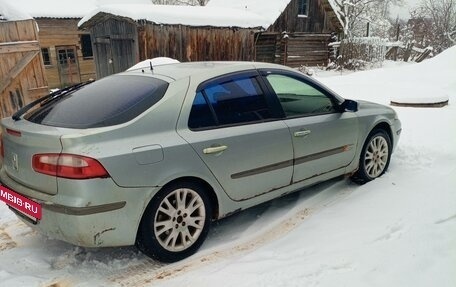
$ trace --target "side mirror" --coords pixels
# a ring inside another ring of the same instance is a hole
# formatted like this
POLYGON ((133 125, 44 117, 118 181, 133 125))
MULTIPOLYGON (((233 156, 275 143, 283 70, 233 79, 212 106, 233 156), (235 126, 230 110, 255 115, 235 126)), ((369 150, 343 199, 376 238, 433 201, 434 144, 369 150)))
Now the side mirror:
POLYGON ((350 100, 346 99, 341 105, 341 109, 344 111, 349 112, 357 112, 358 110, 358 103, 356 101, 352 100, 350 100))

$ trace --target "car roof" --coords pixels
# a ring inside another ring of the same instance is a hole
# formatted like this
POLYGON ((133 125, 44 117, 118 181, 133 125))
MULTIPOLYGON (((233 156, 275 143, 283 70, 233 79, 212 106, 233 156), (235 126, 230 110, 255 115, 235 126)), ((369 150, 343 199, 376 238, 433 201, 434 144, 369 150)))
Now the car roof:
POLYGON ((158 76, 168 78, 169 82, 196 75, 207 75, 208 77, 215 76, 227 73, 246 70, 259 69, 264 68, 292 70, 291 68, 275 64, 259 62, 235 61, 228 61, 224 62, 220 61, 209 61, 205 62, 188 62, 168 64, 151 67, 154 69, 147 69, 141 68, 129 71, 121 74, 135 74, 148 75, 157 77, 158 76))

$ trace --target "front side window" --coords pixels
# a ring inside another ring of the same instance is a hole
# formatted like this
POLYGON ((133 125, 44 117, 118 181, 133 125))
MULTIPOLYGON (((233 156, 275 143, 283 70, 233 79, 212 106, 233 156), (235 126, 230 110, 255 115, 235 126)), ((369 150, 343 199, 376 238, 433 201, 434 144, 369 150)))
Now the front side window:
POLYGON ((222 126, 247 123, 256 122, 268 119, 272 117, 264 95, 255 76, 251 77, 244 77, 219 81, 204 86, 197 94, 193 103, 188 125, 191 129, 206 128, 217 126, 222 126))
POLYGON ((273 89, 279 100, 286 117, 291 117, 308 116, 329 113, 335 112, 336 109, 330 97, 307 83, 289 76, 277 74, 271 74, 266 77, 269 83, 273 89))

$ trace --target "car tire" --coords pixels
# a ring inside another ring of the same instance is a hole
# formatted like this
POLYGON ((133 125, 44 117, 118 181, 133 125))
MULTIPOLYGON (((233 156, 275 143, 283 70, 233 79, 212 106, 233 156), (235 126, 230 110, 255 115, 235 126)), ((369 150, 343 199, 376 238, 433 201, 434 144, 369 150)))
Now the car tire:
POLYGON ((376 129, 369 134, 362 148, 359 163, 359 167, 356 173, 352 176, 352 180, 360 184, 362 184, 371 181, 385 173, 388 168, 390 161, 392 150, 391 140, 387 132, 381 129, 376 129))
POLYGON ((206 189, 198 183, 192 182, 178 182, 164 187, 151 201, 144 214, 139 227, 136 244, 139 249, 145 254, 154 259, 167 263, 179 261, 195 253, 203 243, 207 235, 210 226, 212 210, 206 189))

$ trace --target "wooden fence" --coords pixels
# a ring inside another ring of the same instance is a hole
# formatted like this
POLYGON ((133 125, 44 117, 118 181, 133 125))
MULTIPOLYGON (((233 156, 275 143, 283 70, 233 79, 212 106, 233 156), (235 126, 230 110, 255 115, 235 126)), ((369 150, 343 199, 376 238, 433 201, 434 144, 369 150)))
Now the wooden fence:
POLYGON ((387 49, 387 41, 384 39, 376 37, 356 37, 349 40, 342 40, 340 47, 340 55, 342 55, 341 64, 344 66, 349 66, 356 62, 375 63, 379 63, 384 61, 387 49))
POLYGON ((331 36, 330 34, 300 33, 257 33, 255 36, 255 60, 259 61, 277 63, 292 67, 309 66, 325 66, 328 64, 329 54, 329 50, 328 46, 331 36))
POLYGON ((217 27, 193 27, 181 25, 159 25, 152 23, 148 23, 139 29, 139 49, 140 59, 145 59, 162 56, 178 59, 180 61, 227 61, 252 60, 253 52, 253 33, 251 29, 244 29, 217 27))

